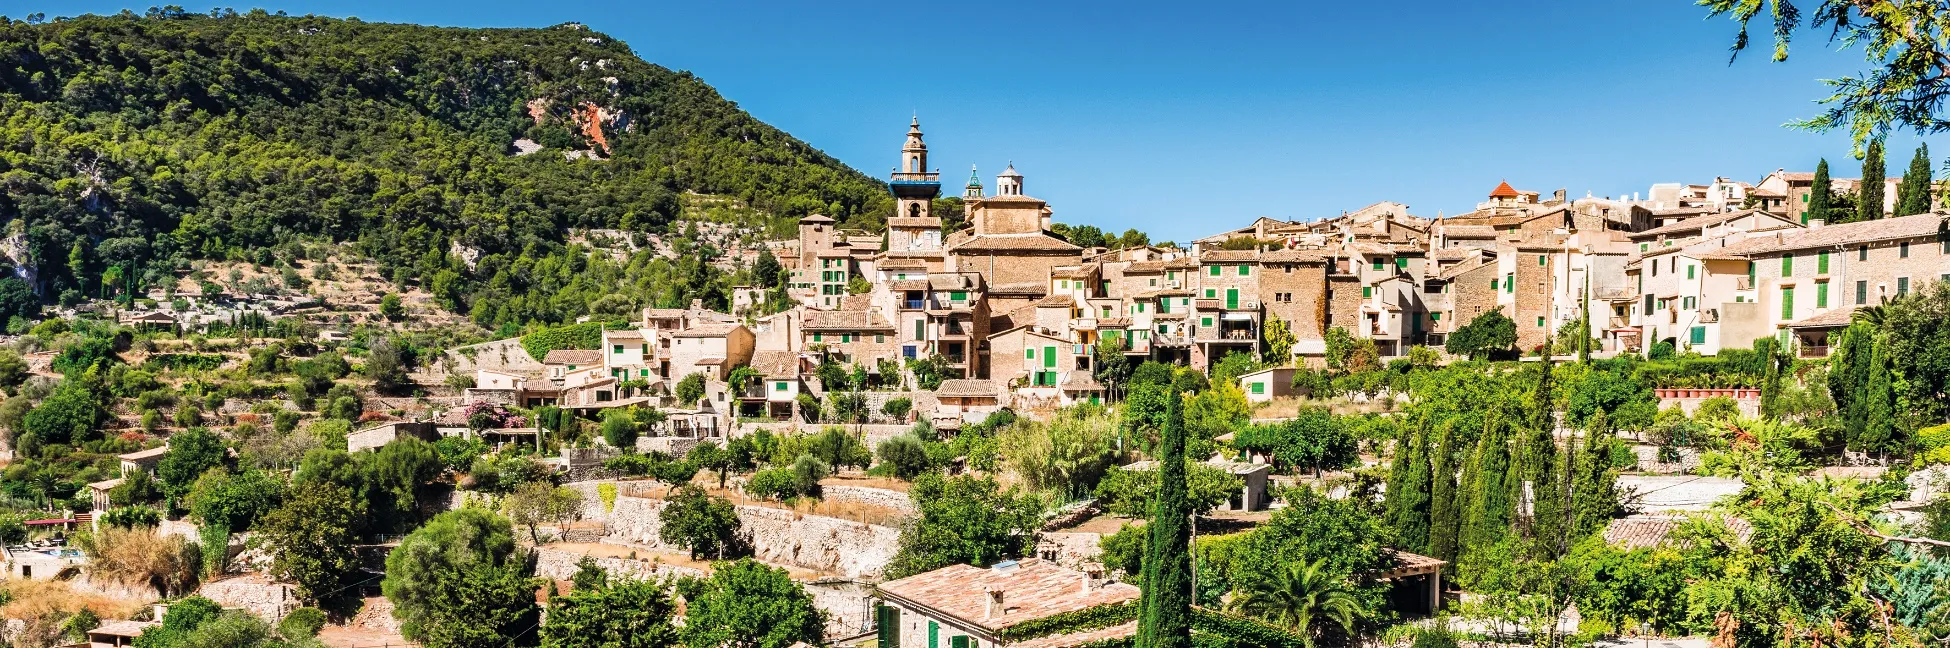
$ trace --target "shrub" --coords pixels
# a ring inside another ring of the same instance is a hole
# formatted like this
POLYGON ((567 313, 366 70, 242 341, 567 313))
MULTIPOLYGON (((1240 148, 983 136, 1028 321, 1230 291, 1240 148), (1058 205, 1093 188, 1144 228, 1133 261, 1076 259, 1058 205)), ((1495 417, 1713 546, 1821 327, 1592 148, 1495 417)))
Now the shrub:
POLYGON ((759 471, 751 476, 746 483, 744 489, 748 494, 754 497, 781 500, 791 499, 799 494, 794 485, 793 472, 788 468, 772 468, 759 471))
POLYGON ((327 621, 326 615, 321 610, 311 607, 301 607, 288 614, 278 625, 279 632, 288 640, 310 639, 316 637, 327 621))

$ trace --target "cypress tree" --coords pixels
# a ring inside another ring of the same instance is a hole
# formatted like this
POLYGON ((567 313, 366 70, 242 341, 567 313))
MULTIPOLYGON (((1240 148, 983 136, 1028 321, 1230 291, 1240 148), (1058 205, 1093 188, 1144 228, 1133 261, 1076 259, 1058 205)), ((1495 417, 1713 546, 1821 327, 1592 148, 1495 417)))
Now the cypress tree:
POLYGON ((1893 368, 1885 349, 1886 345, 1876 342, 1871 344, 1871 351, 1864 382, 1865 388, 1861 398, 1863 402, 1859 408, 1863 417, 1863 431, 1859 436, 1848 444, 1857 451, 1868 452, 1884 451, 1891 448, 1896 437, 1896 401, 1892 379, 1893 368))
POLYGON ((1402 549, 1419 553, 1427 551, 1430 529, 1429 491, 1430 483, 1429 460, 1429 421, 1425 416, 1415 432, 1398 443, 1387 487, 1387 511, 1391 525, 1395 528, 1402 549))
POLYGON ((1161 428, 1159 482, 1152 518, 1147 525, 1148 545, 1142 569, 1144 586, 1141 600, 1140 623, 1135 644, 1138 648, 1189 648, 1192 593, 1192 567, 1189 552, 1190 528, 1185 451, 1186 442, 1180 396, 1174 389, 1166 401, 1166 420, 1161 428))
POLYGON ((1778 397, 1782 388, 1782 371, 1787 359, 1781 349, 1778 341, 1772 337, 1765 337, 1755 340, 1754 349, 1758 360, 1763 363, 1762 391, 1759 409, 1761 416, 1765 418, 1773 418, 1778 415, 1777 408, 1778 397))
POLYGON ((1836 218, 1837 214, 1831 214, 1832 196, 1832 183, 1827 163, 1824 157, 1818 163, 1811 186, 1807 207, 1802 216, 1801 222, 1805 225, 1811 220, 1822 220, 1832 223, 1846 222, 1847 218, 1836 218))
POLYGON ((1870 140, 1870 142, 1864 157, 1861 181, 1858 188, 1857 207, 1858 214, 1855 220, 1863 221, 1881 219, 1884 215, 1884 197, 1886 174, 1883 146, 1881 139, 1870 140))
POLYGON ((1540 377, 1534 395, 1532 427, 1526 432, 1520 462, 1520 477, 1515 493, 1520 498, 1523 493, 1523 484, 1528 483, 1531 504, 1529 529, 1533 545, 1533 555, 1546 558, 1553 557, 1559 546, 1564 527, 1566 499, 1561 482, 1560 458, 1554 435, 1554 418, 1552 410, 1552 362, 1547 356, 1540 368, 1540 377))
POLYGON ((1509 535, 1514 514, 1513 494, 1520 486, 1511 467, 1510 434, 1509 426, 1499 413, 1492 413, 1486 421, 1485 431, 1478 442, 1467 469, 1470 478, 1464 487, 1469 494, 1469 505, 1464 517, 1460 553, 1465 561, 1471 552, 1496 545, 1509 535))
POLYGON ((1580 364, 1590 365, 1590 355, 1591 328, 1589 296, 1590 298, 1590 284, 1589 273, 1586 273, 1585 281, 1581 295, 1579 316, 1580 320, 1581 335, 1578 341, 1578 360, 1580 364))
POLYGON ((1895 216, 1903 216, 1930 212, 1933 181, 1931 163, 1926 143, 1920 143, 1914 154, 1909 166, 1903 177, 1898 190, 1898 201, 1895 216))
POLYGON ((1574 481, 1572 487, 1572 519, 1570 532, 1574 538, 1581 538, 1601 530, 1617 512, 1616 473, 1610 464, 1610 452, 1613 445, 1614 433, 1603 410, 1593 414, 1588 421, 1583 450, 1577 454, 1574 481))
POLYGON ((1455 441, 1455 426, 1445 423, 1434 451, 1431 475, 1430 502, 1429 555, 1453 562, 1456 557, 1458 534, 1460 530, 1460 513, 1456 480, 1455 441))
POLYGON ((1827 378, 1829 391, 1844 428, 1844 437, 1849 447, 1855 447, 1864 433, 1867 415, 1863 408, 1868 387, 1867 381, 1873 356, 1874 336, 1872 325, 1864 322, 1854 322, 1842 330, 1834 343, 1835 351, 1830 361, 1830 371, 1827 378))

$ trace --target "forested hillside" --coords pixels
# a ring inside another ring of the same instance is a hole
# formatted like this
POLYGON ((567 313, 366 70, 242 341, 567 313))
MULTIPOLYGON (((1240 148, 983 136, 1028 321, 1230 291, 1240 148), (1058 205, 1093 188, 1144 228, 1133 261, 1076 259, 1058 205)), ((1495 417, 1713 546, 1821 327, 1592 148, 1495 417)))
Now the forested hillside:
MULTIPOLYGON (((568 227, 662 232, 679 212, 681 192, 727 195, 782 218, 818 211, 861 224, 880 219, 889 202, 883 186, 808 145, 751 117, 696 77, 644 62, 622 43, 576 24, 540 29, 457 29, 251 13, 189 14, 174 9, 0 25, 0 220, 9 223, 4 251, 31 272, 45 298, 90 296, 157 285, 195 258, 227 258, 271 264, 300 253, 301 243, 353 242, 358 253, 377 259, 390 280, 427 284, 448 305, 491 327, 580 316, 590 294, 559 305, 532 293, 569 290, 591 261, 561 246, 568 227), (451 253, 455 245, 481 254, 472 264, 451 253), (524 139, 547 148, 523 151, 514 144, 524 139)), ((683 268, 641 269, 634 261, 613 274, 684 276, 683 268)), ((695 288, 653 286, 657 299, 688 300, 695 288)))

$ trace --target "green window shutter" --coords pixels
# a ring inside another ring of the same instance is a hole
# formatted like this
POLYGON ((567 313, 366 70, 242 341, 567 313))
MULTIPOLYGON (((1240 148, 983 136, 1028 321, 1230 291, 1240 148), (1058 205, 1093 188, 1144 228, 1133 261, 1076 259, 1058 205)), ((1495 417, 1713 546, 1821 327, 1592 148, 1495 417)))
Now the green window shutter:
POLYGON ((1265 382, 1253 382, 1251 385, 1251 392, 1256 395, 1264 394, 1265 382))
POLYGON ((901 614, 900 609, 882 604, 877 607, 878 645, 890 648, 897 648, 900 644, 900 620, 901 614))
POLYGON ((779 381, 775 383, 775 391, 782 392, 787 391, 789 387, 787 382, 783 381, 779 381))
POLYGON ((1029 347, 1025 349, 1025 359, 1035 359, 1035 351, 1034 347, 1029 347))
POLYGON ((1794 286, 1784 286, 1781 292, 1782 298, 1781 319, 1786 320, 1791 320, 1793 316, 1794 286))
POLYGON ((1908 258, 1909 254, 1910 244, 1907 242, 1903 242, 1899 244, 1899 258, 1908 258))
POLYGON ((1545 326, 1545 319, 1542 315, 1537 318, 1537 327, 1541 327, 1545 326))
POLYGON ((1690 331, 1690 343, 1694 345, 1701 345, 1705 343, 1705 328, 1702 326, 1693 326, 1690 331))
POLYGON ((1226 295, 1226 309, 1237 309, 1239 298, 1238 290, 1233 288, 1228 288, 1226 295))
POLYGON ((1216 289, 1210 288, 1206 288, 1204 291, 1204 297, 1208 299, 1215 298, 1216 294, 1216 289))
POLYGON ((1430 316, 1431 321, 1439 321, 1441 313, 1437 312, 1435 313, 1431 313, 1430 316))
MULTIPOLYGON (((1754 284, 1756 277, 1756 273, 1757 263, 1750 261, 1747 265, 1747 272, 1750 288, 1754 284)), ((1642 281, 1641 283, 1641 290, 1642 288, 1642 281)))
POLYGON ((1043 346, 1043 365, 1047 368, 1052 368, 1056 366, 1057 355, 1055 350, 1056 346, 1043 346))
POLYGON ((967 293, 964 291, 953 291, 951 294, 951 300, 956 302, 965 301, 967 298, 967 293))
POLYGON ((1512 294, 1514 293, 1514 273, 1505 276, 1505 292, 1512 294))
POLYGON ((1206 327, 1211 327, 1213 324, 1213 319, 1209 317, 1202 317, 1201 320, 1201 326, 1206 327))
POLYGON ((1372 287, 1367 286, 1363 286, 1362 291, 1362 298, 1370 298, 1372 295, 1372 287))
POLYGON ((1826 308, 1828 304, 1828 283, 1824 282, 1816 283, 1816 308, 1826 308))
POLYGON ((1221 271, 1220 267, 1215 265, 1208 268, 1208 274, 1215 277, 1220 275, 1221 271))
POLYGON ((913 338, 917 340, 925 339, 925 320, 915 320, 913 329, 914 331, 913 338))
POLYGON ((1858 261, 1867 261, 1868 259, 1869 248, 1866 246, 1858 247, 1858 261))
POLYGON ((1695 278, 1696 274, 1696 266, 1689 264, 1687 267, 1687 279, 1691 280, 1695 278))
POLYGON ((1909 278, 1905 277, 1901 277, 1897 279, 1897 296, 1904 296, 1908 293, 1909 283, 1909 278))
POLYGON ((1407 263, 1407 259, 1403 258, 1395 258, 1395 264, 1398 269, 1406 269, 1407 263))
POLYGON ((928 623, 928 648, 937 648, 938 644, 939 626, 936 621, 930 620, 928 623))
POLYGON ((1539 267, 1543 267, 1547 265, 1547 256, 1543 255, 1538 255, 1538 263, 1539 267))
POLYGON ((1865 280, 1857 280, 1855 290, 1855 298, 1854 303, 1857 305, 1866 305, 1867 283, 1865 280))
POLYGON ((885 334, 880 333, 876 333, 874 337, 876 343, 884 343, 885 334))
POLYGON ((1817 262, 1817 270, 1818 274, 1825 274, 1829 272, 1829 252, 1824 250, 1819 252, 1817 262))
POLYGON ((613 354, 620 354, 624 353, 624 346, 620 344, 615 344, 617 345, 613 345, 613 354))
MULTIPOLYGON (((955 635, 950 637, 949 644, 949 648, 972 648, 970 641, 970 637, 966 635, 955 635)), ((897 648, 895 647, 887 647, 890 648, 897 648)))
POLYGON ((1372 270, 1378 271, 1383 269, 1384 264, 1384 260, 1377 258, 1372 261, 1372 270))
POLYGON ((1793 266, 1792 264, 1793 258, 1792 254, 1784 254, 1781 258, 1781 276, 1785 278, 1793 276, 1793 266))

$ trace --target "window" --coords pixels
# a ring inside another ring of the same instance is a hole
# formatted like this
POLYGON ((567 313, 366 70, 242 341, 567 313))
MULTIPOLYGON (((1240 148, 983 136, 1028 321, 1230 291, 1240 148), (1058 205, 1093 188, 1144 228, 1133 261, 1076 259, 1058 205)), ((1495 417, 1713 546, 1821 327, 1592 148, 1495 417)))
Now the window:
POLYGON ((1407 258, 1396 258, 1395 261, 1396 268, 1405 270, 1407 265, 1407 258))
POLYGON ((1536 320, 1537 326, 1541 327, 1545 326, 1545 317, 1539 316, 1536 320))
POLYGON ((1785 278, 1793 276, 1793 266, 1792 264, 1793 258, 1792 254, 1784 254, 1781 258, 1781 276, 1785 278))
POLYGON ((1867 280, 1857 280, 1855 288, 1855 298, 1854 303, 1857 305, 1865 305, 1867 294, 1867 280))
POLYGON ((1035 359, 1035 350, 1032 346, 1025 349, 1025 359, 1035 359))
POLYGON ((918 319, 913 321, 913 339, 917 340, 921 340, 925 339, 925 320, 920 320, 918 319))
POLYGON ((1148 286, 1153 287, 1157 286, 1157 282, 1156 278, 1148 278, 1148 286))
POLYGON ((1826 308, 1828 305, 1828 283, 1824 281, 1815 283, 1816 295, 1816 308, 1826 308))
POLYGON ((1781 290, 1781 320, 1791 320, 1793 316, 1794 286, 1783 286, 1781 290))
POLYGON ((1909 285, 1909 277, 1899 277, 1897 280, 1897 288, 1896 293, 1898 297, 1904 296, 1908 293, 1909 285))
POLYGON ((1868 246, 1862 246, 1858 248, 1858 261, 1867 261, 1868 259, 1869 250, 1868 246))
POLYGON ((1505 293, 1514 294, 1514 273, 1505 276, 1505 283, 1504 281, 1505 293))
POLYGON ((958 302, 966 301, 968 296, 966 291, 953 291, 951 294, 951 301, 958 302))
POLYGON ((1385 261, 1383 259, 1377 258, 1372 261, 1372 270, 1379 271, 1383 269, 1385 261))
POLYGON ((1687 296, 1682 299, 1682 309, 1691 310, 1695 307, 1695 298, 1691 296, 1687 296))
POLYGON ((1441 312, 1436 312, 1434 313, 1430 313, 1430 317, 1431 321, 1440 321, 1441 312))
POLYGON ((815 332, 813 335, 813 341, 817 342, 822 341, 823 337, 822 333, 815 332))
POLYGON ((785 381, 777 381, 774 385, 774 391, 779 392, 786 392, 789 388, 789 384, 785 381))
POLYGON ((1903 242, 1899 244, 1899 258, 1908 258, 1910 245, 1908 242, 1903 242))
POLYGON ((1204 291, 1204 297, 1208 299, 1216 298, 1216 289, 1210 288, 1206 288, 1204 291))
POLYGON ((1703 345, 1705 342, 1705 328, 1702 326, 1695 326, 1690 328, 1689 343, 1693 345, 1703 345))
POLYGON ((1817 264, 1817 274, 1825 274, 1829 272, 1829 252, 1824 250, 1818 253, 1817 264))
POLYGON ((1537 258, 1539 267, 1543 267, 1547 265, 1547 256, 1543 255, 1539 255, 1537 258))
POLYGON ((624 353, 624 346, 620 344, 615 344, 612 349, 613 354, 620 354, 624 353))
POLYGON ((1655 259, 1648 264, 1650 269, 1650 276, 1657 277, 1659 272, 1659 265, 1655 259))
POLYGON ((1372 295, 1372 287, 1364 286, 1362 289, 1362 294, 1363 298, 1370 298, 1372 295))
POLYGON ((884 334, 880 333, 876 333, 874 337, 876 343, 884 343, 884 334))
POLYGON ((1238 276, 1250 276, 1250 266, 1244 265, 1240 265, 1236 267, 1238 276))
POLYGON ((1640 243, 1640 251, 1643 252, 1647 251, 1649 248, 1649 244, 1645 243, 1640 243))
POLYGON ((1220 276, 1221 272, 1221 268, 1215 265, 1208 268, 1208 274, 1215 277, 1220 276))
POLYGON ((1202 317, 1199 324, 1203 327, 1209 327, 1213 326, 1213 318, 1209 317, 1202 317))
POLYGON ((1059 279, 1057 282, 1057 287, 1060 289, 1068 289, 1068 281, 1059 279))

